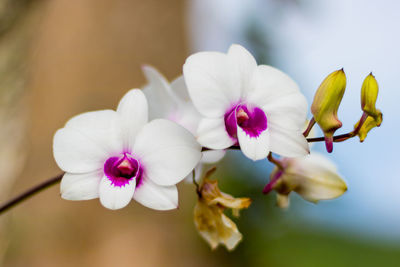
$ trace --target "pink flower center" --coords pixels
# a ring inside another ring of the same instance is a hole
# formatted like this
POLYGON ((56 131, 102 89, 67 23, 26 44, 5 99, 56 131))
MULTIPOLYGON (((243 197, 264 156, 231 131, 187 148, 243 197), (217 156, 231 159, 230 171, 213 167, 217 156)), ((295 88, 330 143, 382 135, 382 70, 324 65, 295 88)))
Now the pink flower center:
POLYGON ((130 154, 125 153, 120 157, 112 157, 107 160, 104 165, 104 171, 105 175, 109 178, 113 185, 118 187, 125 186, 131 179, 136 179, 136 188, 140 184, 142 176, 143 170, 140 165, 140 162, 131 156, 130 154))
POLYGON ((257 138, 263 131, 267 129, 267 118, 263 110, 257 107, 251 108, 244 104, 240 104, 233 107, 225 113, 224 117, 225 121, 225 126, 226 130, 231 138, 237 141, 237 126, 241 127, 246 133, 248 135, 251 137, 257 138))

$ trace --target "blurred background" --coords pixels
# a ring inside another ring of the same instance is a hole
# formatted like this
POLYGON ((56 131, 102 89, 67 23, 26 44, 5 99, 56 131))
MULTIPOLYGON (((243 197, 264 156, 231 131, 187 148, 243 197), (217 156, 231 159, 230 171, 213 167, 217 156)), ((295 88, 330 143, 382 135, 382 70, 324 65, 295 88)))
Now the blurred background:
MULTIPOLYGON (((261 192, 272 166, 264 161, 254 164, 236 152, 229 152, 218 168, 216 175, 223 191, 238 196, 249 196, 255 201, 236 221, 245 238, 232 254, 220 247, 213 253, 196 232, 193 223, 193 208, 196 200, 193 184, 180 185, 180 209, 172 212, 159 212, 147 209, 133 202, 128 207, 118 211, 105 210, 97 200, 78 202, 64 201, 59 196, 59 186, 54 186, 0 217, 0 266, 313 266, 400 266, 400 167, 397 152, 399 148, 397 133, 400 121, 397 116, 398 82, 400 56, 399 17, 400 2, 393 0, 324 0, 147 0, 95 0, 79 1, 57 0, 0 0, 0 202, 60 172, 52 157, 52 135, 73 115, 87 111, 115 107, 127 89, 143 86, 145 80, 141 72, 141 64, 152 64, 171 80, 181 74, 182 65, 189 54, 201 50, 213 50, 225 52, 232 43, 242 44, 256 56, 259 64, 270 64, 283 70, 295 79, 311 104, 313 94, 325 76, 337 69, 344 67, 348 80, 347 90, 338 114, 344 125, 342 132, 351 130, 361 114, 359 97, 362 80, 372 71, 381 85, 377 106, 383 111, 384 119, 381 128, 372 130, 363 145, 355 139, 335 145, 333 154, 328 156, 334 160, 348 183, 349 191, 339 199, 311 205, 293 194, 290 208, 284 212, 275 207, 275 194, 264 196, 261 192)), ((312 148, 323 153, 323 145, 319 144, 312 148)))

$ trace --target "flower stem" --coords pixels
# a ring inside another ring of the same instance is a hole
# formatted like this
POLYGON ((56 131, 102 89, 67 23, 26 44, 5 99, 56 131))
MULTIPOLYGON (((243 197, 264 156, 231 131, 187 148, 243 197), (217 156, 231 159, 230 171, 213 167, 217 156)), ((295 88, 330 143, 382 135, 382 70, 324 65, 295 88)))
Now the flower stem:
POLYGON ((263 192, 263 194, 267 194, 271 192, 276 184, 279 180, 281 177, 283 173, 283 170, 279 170, 273 177, 268 184, 264 187, 263 192))
MULTIPOLYGON (((357 128, 350 132, 345 134, 334 136, 333 139, 334 142, 341 142, 346 141, 346 140, 356 136, 360 130, 362 126, 366 120, 368 116, 369 115, 364 112, 359 121, 357 128)), ((325 141, 325 137, 319 137, 315 138, 307 138, 308 143, 312 142, 316 142, 325 141)))
MULTIPOLYGON (((344 134, 335 136, 333 138, 334 143, 335 142, 341 142, 353 137, 355 137, 354 136, 353 132, 352 132, 344 134)), ((318 142, 325 141, 325 137, 318 137, 314 138, 307 138, 307 140, 309 143, 314 142, 318 142)))
MULTIPOLYGON (((232 145, 234 146, 231 146, 225 149, 240 150, 240 146, 236 145, 232 145)), ((203 146, 201 151, 203 152, 206 151, 215 150, 210 148, 204 147, 203 146)))
POLYGON ((270 152, 267 158, 270 162, 274 164, 281 170, 285 169, 284 168, 280 161, 277 159, 276 159, 273 157, 271 152, 270 152))
POLYGON ((5 203, 1 205, 0 206, 0 214, 1 214, 11 208, 20 203, 26 199, 32 196, 40 191, 60 182, 64 174, 65 173, 62 173, 43 182, 37 185, 17 196, 11 199, 5 203))
POLYGON ((353 131, 354 135, 357 135, 359 132, 361 128, 366 120, 368 116, 368 114, 364 112, 363 113, 358 124, 357 128, 353 131))
POLYGON ((313 116, 309 123, 306 130, 303 133, 304 137, 307 137, 312 129, 316 122, 314 118, 313 116))
POLYGON ((193 169, 192 174, 192 179, 194 186, 195 184, 196 189, 196 193, 200 196, 200 187, 195 178, 196 175, 195 170, 196 169, 193 169))

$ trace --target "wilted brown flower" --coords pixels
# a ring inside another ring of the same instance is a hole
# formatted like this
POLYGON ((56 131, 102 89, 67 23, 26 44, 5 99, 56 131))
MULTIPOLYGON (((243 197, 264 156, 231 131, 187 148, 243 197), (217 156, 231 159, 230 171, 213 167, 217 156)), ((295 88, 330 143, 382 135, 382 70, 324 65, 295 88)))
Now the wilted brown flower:
POLYGON ((194 218, 195 224, 201 236, 208 242, 212 249, 217 248, 219 244, 225 245, 228 250, 233 250, 242 239, 242 235, 233 221, 222 212, 227 208, 232 209, 233 215, 238 217, 240 209, 248 208, 251 203, 250 198, 235 198, 230 195, 224 193, 219 190, 217 181, 206 178, 200 187, 198 192, 199 194, 199 198, 194 210, 194 218))

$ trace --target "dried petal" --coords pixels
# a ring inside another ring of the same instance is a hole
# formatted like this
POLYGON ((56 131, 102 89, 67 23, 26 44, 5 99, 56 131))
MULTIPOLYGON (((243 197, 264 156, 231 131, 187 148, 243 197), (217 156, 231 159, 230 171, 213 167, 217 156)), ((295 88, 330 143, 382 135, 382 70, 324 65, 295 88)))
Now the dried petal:
MULTIPOLYGON (((235 223, 222 213, 227 208, 232 209, 233 214, 237 216, 240 209, 248 208, 251 203, 250 198, 235 198, 230 195, 224 193, 219 190, 217 181, 205 178, 200 190, 199 198, 194 211, 194 218, 195 224, 200 234, 210 245, 213 250, 220 244, 222 244, 226 246, 229 251, 235 248, 242 238, 241 234, 238 230, 235 223)), ((206 176, 207 177, 210 175, 210 171, 206 176)))
POLYGON ((226 246, 229 250, 233 250, 237 244, 241 241, 242 237, 241 233, 238 230, 236 224, 223 214, 223 210, 219 207, 215 205, 211 206, 207 205, 204 201, 199 200, 195 207, 194 214, 194 218, 195 224, 200 234, 210 245, 212 249, 215 249, 220 243, 226 246))

